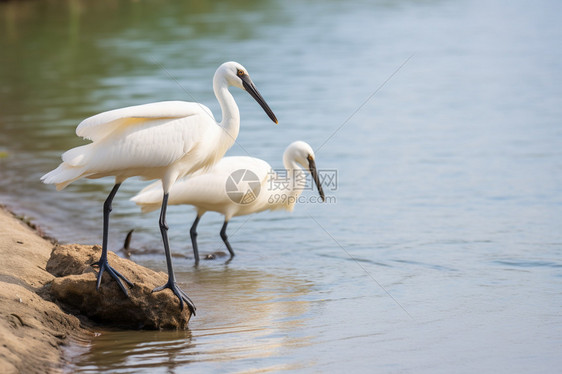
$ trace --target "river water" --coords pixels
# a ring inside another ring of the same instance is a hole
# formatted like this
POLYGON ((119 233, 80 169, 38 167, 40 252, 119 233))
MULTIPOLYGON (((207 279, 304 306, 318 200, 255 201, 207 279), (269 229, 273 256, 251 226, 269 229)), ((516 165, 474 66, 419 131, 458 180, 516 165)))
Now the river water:
MULTIPOLYGON (((199 309, 186 332, 101 331, 94 339, 68 348, 68 372, 336 372, 557 372, 562 364, 562 50, 561 2, 555 1, 313 1, 87 1, 71 0, 0 3, 0 201, 33 221, 61 242, 101 243, 101 208, 113 179, 79 181, 60 192, 39 182, 40 176, 58 165, 62 151, 86 142, 74 135, 75 126, 84 118, 109 109, 162 100, 196 100, 209 106, 220 120, 220 111, 211 89, 211 78, 218 64, 232 59, 243 64, 280 120, 276 127, 248 95, 232 88, 242 115, 241 135, 228 155, 249 155, 265 159, 275 168, 282 167, 282 151, 293 140, 308 141, 316 151, 317 166, 331 173, 325 184, 328 202, 316 203, 314 191, 305 191, 294 212, 270 212, 233 219, 229 227, 230 240, 238 256, 230 263, 219 257, 194 267, 188 231, 195 215, 191 207, 170 207, 168 218, 174 263, 179 280, 199 309)), ((158 270, 166 270, 156 213, 142 215, 128 199, 147 183, 133 178, 125 183, 115 199, 110 232, 111 248, 118 251, 128 230, 134 229, 132 260, 158 270)), ((222 216, 208 213, 199 224, 199 243, 202 254, 225 251, 219 235, 222 216)))

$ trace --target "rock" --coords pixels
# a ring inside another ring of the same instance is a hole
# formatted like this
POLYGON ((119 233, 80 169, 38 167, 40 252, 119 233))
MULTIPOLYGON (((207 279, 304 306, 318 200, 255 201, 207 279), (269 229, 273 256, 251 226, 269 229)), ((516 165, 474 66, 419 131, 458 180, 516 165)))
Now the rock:
POLYGON ((178 298, 169 290, 152 293, 153 289, 166 283, 168 274, 161 272, 156 272, 109 252, 108 259, 110 265, 128 279, 136 285, 129 289, 129 299, 125 296, 111 276, 105 272, 103 276, 99 291, 95 288, 97 272, 89 265, 98 260, 101 254, 101 248, 97 246, 90 246, 73 244, 56 246, 47 264, 46 270, 57 277, 51 282, 50 293, 57 301, 74 309, 92 320, 102 324, 120 328, 147 329, 186 329, 191 315, 189 310, 185 305, 181 312, 178 298))

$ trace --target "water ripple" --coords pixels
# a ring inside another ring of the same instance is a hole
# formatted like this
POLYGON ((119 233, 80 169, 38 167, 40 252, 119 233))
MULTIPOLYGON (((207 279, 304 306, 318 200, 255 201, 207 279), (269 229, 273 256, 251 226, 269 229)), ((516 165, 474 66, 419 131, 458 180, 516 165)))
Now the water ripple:
POLYGON ((504 265, 509 267, 524 268, 562 268, 562 263, 550 261, 538 260, 509 259, 504 260, 496 260, 492 262, 499 265, 504 265))

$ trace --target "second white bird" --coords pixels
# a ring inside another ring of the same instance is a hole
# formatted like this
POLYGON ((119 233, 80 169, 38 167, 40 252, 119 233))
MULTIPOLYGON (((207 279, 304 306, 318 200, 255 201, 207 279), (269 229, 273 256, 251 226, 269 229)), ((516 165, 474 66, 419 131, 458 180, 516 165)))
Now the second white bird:
MULTIPOLYGON (((302 167, 309 171, 323 202, 324 195, 315 162, 315 156, 311 146, 301 140, 290 144, 284 152, 283 161, 286 172, 281 175, 275 172, 268 163, 258 158, 239 156, 223 158, 209 170, 196 172, 191 176, 177 181, 169 191, 168 205, 179 205, 184 204, 193 205, 198 212, 190 232, 196 264, 199 260, 196 229, 202 215, 208 211, 214 211, 223 214, 225 218, 220 234, 231 256, 234 257, 234 252, 228 240, 226 230, 229 220, 234 217, 270 210, 284 209, 291 211, 306 185, 306 175, 302 167), (238 186, 240 193, 229 189, 234 183, 244 184, 244 187, 238 186)), ((161 182, 154 182, 131 199, 146 213, 160 208, 162 192, 161 182)))

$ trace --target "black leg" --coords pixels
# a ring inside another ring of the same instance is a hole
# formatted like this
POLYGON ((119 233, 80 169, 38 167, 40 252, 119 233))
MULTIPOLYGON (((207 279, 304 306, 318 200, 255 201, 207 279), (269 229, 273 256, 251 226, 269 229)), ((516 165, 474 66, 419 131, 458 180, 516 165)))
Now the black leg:
POLYGON ((128 292, 119 278, 126 282, 129 286, 134 287, 133 283, 131 282, 116 270, 109 266, 107 258, 108 235, 109 221, 109 215, 112 210, 112 201, 121 184, 119 183, 114 185, 114 186, 104 203, 103 218, 103 229, 102 250, 102 254, 99 261, 91 265, 94 266, 99 266, 99 270, 97 278, 96 289, 99 290, 99 289, 104 271, 106 271, 114 278, 125 295, 128 296, 128 292))
POLYGON ((165 285, 156 288, 151 292, 156 292, 161 291, 167 288, 171 289, 174 294, 178 297, 180 304, 180 309, 183 310, 184 300, 193 315, 195 315, 196 308, 191 300, 183 290, 176 285, 175 277, 173 269, 171 256, 169 247, 168 234, 167 236, 168 227, 166 223, 166 212, 168 200, 168 193, 164 193, 159 223, 160 229, 162 235, 167 263, 168 275, 169 276, 168 281, 165 285))
POLYGON ((232 259, 235 255, 235 254, 228 240, 228 238, 226 234, 226 230, 228 223, 229 222, 225 220, 225 221, 220 232, 220 235, 228 250, 230 254, 230 259, 232 259))
POLYGON ((201 217, 202 216, 198 215, 197 216, 190 230, 190 235, 192 243, 193 250, 195 261, 195 265, 199 265, 199 255, 197 241, 197 231, 196 233, 197 226, 201 217))

